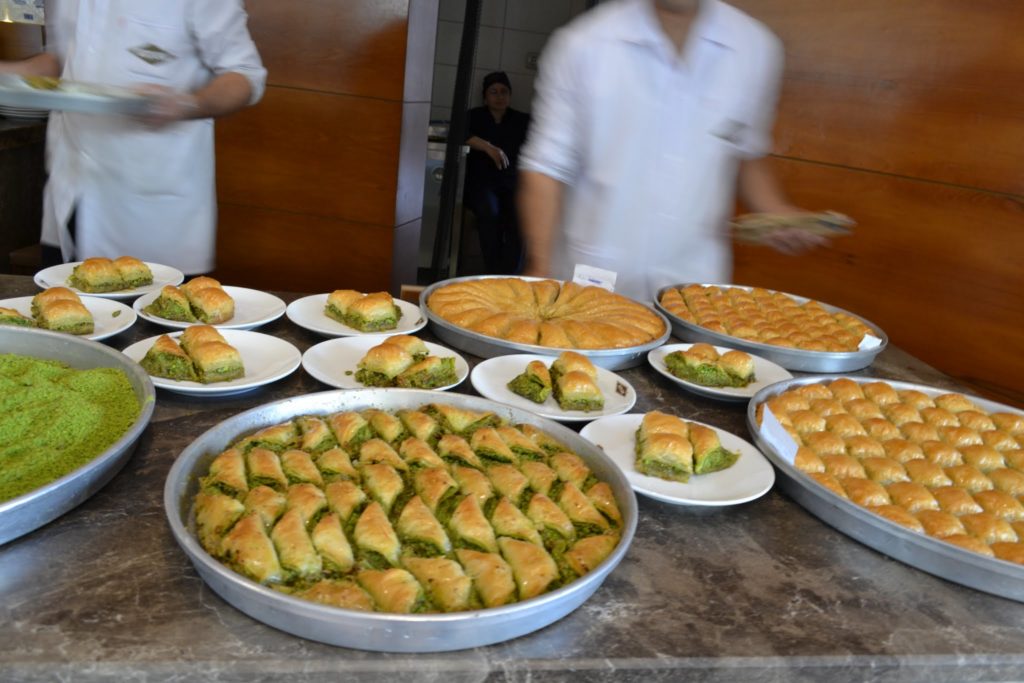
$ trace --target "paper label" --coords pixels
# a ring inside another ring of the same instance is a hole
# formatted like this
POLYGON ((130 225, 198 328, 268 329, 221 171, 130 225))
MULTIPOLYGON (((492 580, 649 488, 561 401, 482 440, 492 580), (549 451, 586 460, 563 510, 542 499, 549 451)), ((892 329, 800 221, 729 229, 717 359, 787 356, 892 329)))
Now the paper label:
POLYGON ((614 291, 615 282, 617 278, 617 273, 615 272, 583 264, 576 264, 573 277, 573 282, 583 285, 594 285, 610 291, 614 291))
POLYGON ((879 338, 870 334, 866 334, 861 340, 859 346, 859 350, 867 350, 877 348, 883 341, 879 338))
POLYGON ((784 460, 791 465, 794 465, 798 446, 771 411, 766 404, 762 413, 761 435, 778 454, 784 460))

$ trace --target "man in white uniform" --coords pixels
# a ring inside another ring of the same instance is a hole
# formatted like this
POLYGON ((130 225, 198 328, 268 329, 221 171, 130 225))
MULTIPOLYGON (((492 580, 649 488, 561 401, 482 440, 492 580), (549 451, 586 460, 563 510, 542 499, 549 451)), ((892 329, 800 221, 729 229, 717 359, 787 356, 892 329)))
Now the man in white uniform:
MULTIPOLYGON (((786 201, 763 157, 771 150, 771 129, 783 65, 783 49, 777 38, 762 24, 719 0, 616 0, 584 14, 552 36, 542 58, 532 111, 533 123, 521 160, 520 210, 527 247, 526 274, 571 279, 577 263, 617 272, 615 291, 648 302, 661 286, 682 282, 728 283, 731 275, 731 249, 727 221, 732 212, 736 187, 749 210, 783 214, 800 212, 786 201)), ((779 236, 776 247, 793 252, 824 241, 791 231, 779 236)))
POLYGON ((143 89, 154 98, 146 118, 54 112, 49 121, 47 152, 49 179, 44 193, 43 245, 59 245, 64 259, 127 255, 171 265, 191 275, 211 270, 214 265, 216 215, 213 119, 257 102, 263 94, 266 72, 246 27, 247 17, 241 0, 52 0, 47 3, 47 52, 20 63, 4 64, 2 70, 30 75, 59 75, 62 79, 143 89), (74 236, 67 228, 74 216, 74 236))

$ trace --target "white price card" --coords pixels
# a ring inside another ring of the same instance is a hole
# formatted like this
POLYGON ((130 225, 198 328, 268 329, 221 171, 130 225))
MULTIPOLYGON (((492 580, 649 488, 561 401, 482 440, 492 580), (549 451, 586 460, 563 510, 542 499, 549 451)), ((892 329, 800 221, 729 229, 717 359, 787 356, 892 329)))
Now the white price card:
POLYGON ((583 285, 592 285, 600 287, 610 291, 614 291, 615 282, 617 278, 617 272, 607 270, 584 264, 576 264, 573 276, 573 282, 583 285))

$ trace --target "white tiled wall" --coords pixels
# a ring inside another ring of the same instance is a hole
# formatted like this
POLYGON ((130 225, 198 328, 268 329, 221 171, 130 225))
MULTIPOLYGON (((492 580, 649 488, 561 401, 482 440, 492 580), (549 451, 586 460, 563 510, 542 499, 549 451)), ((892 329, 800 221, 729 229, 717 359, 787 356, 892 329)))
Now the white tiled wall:
MULTIPOLYGON (((526 66, 528 55, 541 52, 551 32, 585 10, 586 0, 483 0, 481 18, 474 63, 473 83, 470 93, 470 106, 481 105, 482 77, 493 70, 505 70, 512 83, 512 107, 529 112, 533 94, 533 82, 536 72, 526 66)), ((436 45, 431 114, 432 119, 448 120, 451 115, 451 107, 466 0, 440 0, 439 22, 436 45)))

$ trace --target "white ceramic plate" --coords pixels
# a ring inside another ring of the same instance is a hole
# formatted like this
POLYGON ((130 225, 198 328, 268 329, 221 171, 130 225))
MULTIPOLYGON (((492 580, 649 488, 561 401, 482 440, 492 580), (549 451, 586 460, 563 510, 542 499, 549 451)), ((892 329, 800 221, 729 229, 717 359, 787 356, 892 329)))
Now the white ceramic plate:
POLYGON ((722 506, 742 503, 754 500, 770 490, 775 480, 774 470, 768 460, 750 443, 726 431, 707 425, 717 433, 723 447, 732 451, 739 451, 740 456, 736 463, 728 469, 710 474, 692 476, 687 483, 670 481, 642 474, 635 470, 635 433, 643 418, 643 414, 626 414, 599 419, 585 426, 580 432, 582 436, 601 448, 623 471, 636 492, 667 503, 708 506, 722 506))
MULTIPOLYGON (((316 379, 331 386, 344 389, 361 389, 368 388, 355 378, 358 363, 369 349, 384 342, 385 337, 351 337, 327 340, 312 347, 303 354, 302 363, 305 370, 316 379)), ((469 374, 469 367, 464 358, 455 352, 443 346, 429 342, 424 342, 431 355, 441 357, 453 357, 455 361, 456 382, 436 389, 445 390, 452 388, 464 381, 469 374)))
POLYGON ((71 262, 48 267, 36 273, 33 280, 38 286, 45 289, 50 287, 63 286, 84 295, 103 298, 118 299, 133 298, 151 292, 158 291, 165 285, 178 285, 185 279, 181 271, 169 266, 148 262, 146 264, 152 272, 154 279, 152 284, 136 288, 102 293, 93 293, 83 292, 71 286, 67 282, 73 271, 74 267, 82 262, 71 262))
MULTIPOLYGON (((214 326, 221 329, 251 329, 271 322, 284 314, 286 306, 283 300, 271 294, 258 290, 240 287, 224 286, 224 291, 235 300, 235 312, 232 318, 214 326)), ((143 309, 159 297, 159 291, 140 296, 133 304, 133 308, 141 318, 166 327, 184 329, 193 323, 169 320, 148 313, 143 309)))
MULTIPOLYGON (((94 332, 90 335, 80 335, 85 338, 96 341, 102 340, 117 334, 131 327, 137 319, 135 312, 128 306, 119 302, 87 296, 81 296, 82 303, 90 312, 94 320, 94 332)), ((12 308, 17 310, 25 316, 31 318, 31 302, 34 297, 29 296, 0 300, 0 307, 12 308)))
MULTIPOLYGON (((754 365, 755 381, 744 387, 707 387, 679 378, 670 372, 664 360, 666 356, 676 351, 685 351, 694 345, 687 343, 667 345, 651 350, 647 357, 649 363, 656 371, 690 391, 711 398, 734 401, 748 401, 760 390, 770 385, 793 377, 789 371, 773 362, 750 353, 754 365)), ((714 346, 720 355, 734 349, 714 346)))
MULTIPOLYGON (((222 330, 221 333, 229 344, 237 349, 242 357, 246 375, 235 380, 206 384, 190 381, 180 381, 152 376, 153 385, 181 394, 206 396, 224 396, 244 392, 278 380, 292 373, 301 364, 301 354, 295 346, 288 342, 273 336, 245 330, 222 330)), ((136 362, 141 361, 158 337, 154 336, 138 342, 124 349, 123 353, 136 362)), ((176 339, 180 336, 179 332, 169 335, 176 339)))
POLYGON ((335 337, 342 336, 373 336, 403 334, 410 334, 423 328, 427 323, 426 317, 422 315, 418 306, 400 299, 393 299, 403 313, 395 329, 371 332, 362 332, 330 318, 323 312, 329 295, 325 293, 304 297, 289 304, 286 312, 289 319, 299 326, 322 335, 335 337))
POLYGON ((552 395, 544 403, 538 404, 511 391, 507 386, 508 382, 523 372, 529 362, 539 360, 549 366, 557 358, 553 356, 526 354, 515 354, 493 357, 480 363, 472 370, 471 381, 475 389, 484 397, 530 411, 540 416, 564 422, 574 422, 589 421, 626 412, 635 404, 637 395, 630 383, 611 371, 597 366, 597 385, 606 400, 602 411, 568 411, 561 409, 552 395))

